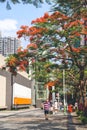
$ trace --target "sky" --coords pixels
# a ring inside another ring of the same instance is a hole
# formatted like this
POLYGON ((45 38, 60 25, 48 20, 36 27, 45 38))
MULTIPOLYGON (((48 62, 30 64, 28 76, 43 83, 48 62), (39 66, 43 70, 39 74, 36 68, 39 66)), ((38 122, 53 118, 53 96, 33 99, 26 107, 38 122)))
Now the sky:
MULTIPOLYGON (((22 4, 17 4, 15 5, 11 4, 12 9, 11 10, 7 10, 6 7, 6 3, 0 3, 0 10, 1 8, 0 15, 0 30, 2 37, 6 36, 17 37, 16 32, 20 29, 21 25, 26 25, 31 26, 31 21, 44 15, 44 13, 50 11, 50 5, 44 4, 39 8, 37 8, 34 6, 29 4, 25 4, 27 5, 20 3, 22 4)), ((28 43, 25 41, 21 39, 21 46, 23 46, 25 48, 28 43)))

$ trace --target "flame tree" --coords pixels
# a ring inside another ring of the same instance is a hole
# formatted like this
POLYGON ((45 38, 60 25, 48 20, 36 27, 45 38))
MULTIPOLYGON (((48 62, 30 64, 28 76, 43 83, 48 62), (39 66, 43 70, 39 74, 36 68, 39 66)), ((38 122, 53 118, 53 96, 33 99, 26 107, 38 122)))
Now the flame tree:
MULTIPOLYGON (((17 33, 17 34, 19 38, 23 37, 27 37, 30 39, 30 43, 26 50, 20 50, 17 52, 19 53, 12 56, 8 57, 6 65, 8 66, 11 72, 16 72, 18 68, 19 69, 27 69, 25 68, 29 65, 27 61, 30 58, 32 62, 32 64, 35 59, 36 61, 36 56, 38 56, 38 62, 43 61, 44 63, 45 64, 41 66, 43 67, 41 68, 46 67, 49 72, 50 67, 51 66, 59 67, 63 66, 65 68, 72 69, 70 68, 75 69, 79 76, 78 77, 78 81, 77 85, 78 85, 76 89, 78 89, 79 94, 78 99, 79 103, 82 103, 85 108, 86 104, 86 92, 87 78, 85 75, 87 64, 87 46, 81 46, 81 44, 80 43, 85 40, 86 42, 87 40, 86 36, 85 38, 81 37, 87 35, 87 24, 86 26, 87 16, 86 9, 82 9, 81 11, 80 9, 80 13, 78 16, 78 12, 75 12, 72 16, 68 16, 58 11, 56 11, 50 14, 46 13, 45 13, 43 17, 37 18, 38 19, 32 21, 32 25, 31 27, 27 26, 21 26, 20 30, 17 33), (47 67, 47 63, 48 65, 49 67, 47 67), (52 62, 51 63, 51 64, 48 63, 52 62)), ((73 76, 73 74, 70 75, 73 76)))

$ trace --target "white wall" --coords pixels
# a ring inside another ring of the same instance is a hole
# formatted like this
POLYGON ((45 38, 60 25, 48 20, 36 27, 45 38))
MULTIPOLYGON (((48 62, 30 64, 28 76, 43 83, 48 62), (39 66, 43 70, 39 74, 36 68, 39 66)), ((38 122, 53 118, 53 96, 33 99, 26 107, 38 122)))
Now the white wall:
POLYGON ((6 106, 6 78, 5 77, 0 75, 0 107, 2 107, 6 106))
POLYGON ((14 98, 17 97, 15 98, 20 98, 31 99, 31 89, 26 87, 26 86, 21 85, 17 83, 14 83, 13 86, 13 105, 14 103, 14 98))
POLYGON ((3 66, 5 66, 5 60, 6 58, 0 54, 0 68, 3 66))

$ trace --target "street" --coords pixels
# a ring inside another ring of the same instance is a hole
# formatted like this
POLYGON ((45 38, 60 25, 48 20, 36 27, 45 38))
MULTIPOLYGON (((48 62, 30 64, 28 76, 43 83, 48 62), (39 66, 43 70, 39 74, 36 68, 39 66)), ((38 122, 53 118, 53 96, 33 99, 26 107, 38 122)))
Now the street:
POLYGON ((49 116, 49 120, 45 120, 44 117, 44 115, 43 110, 42 110, 38 108, 35 108, 31 110, 29 109, 10 111, 0 111, 0 130, 87 130, 87 125, 83 125, 79 122, 80 123, 76 122, 76 117, 75 115, 71 116, 73 115, 64 115, 64 113, 62 112, 58 112, 58 113, 54 115, 50 114, 49 116))

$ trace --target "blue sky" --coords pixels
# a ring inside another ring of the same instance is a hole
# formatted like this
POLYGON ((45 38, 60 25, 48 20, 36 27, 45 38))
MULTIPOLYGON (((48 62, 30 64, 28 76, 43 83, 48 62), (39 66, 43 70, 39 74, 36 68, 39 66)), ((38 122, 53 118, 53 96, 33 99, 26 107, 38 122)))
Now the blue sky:
MULTIPOLYGON (((19 30, 21 25, 26 25, 30 26, 31 22, 31 21, 44 15, 44 13, 49 11, 50 9, 50 5, 44 4, 43 4, 41 8, 37 8, 34 6, 29 4, 25 5, 26 4, 22 5, 24 4, 17 4, 15 5, 11 4, 12 9, 11 10, 7 10, 6 7, 6 3, 0 3, 0 10, 1 8, 0 15, 0 31, 2 35, 2 37, 5 36, 10 36, 14 37, 13 36, 17 37, 16 32, 17 31, 19 30)), ((25 47, 27 43, 23 43, 25 41, 22 41, 22 47, 23 46, 25 47)))

